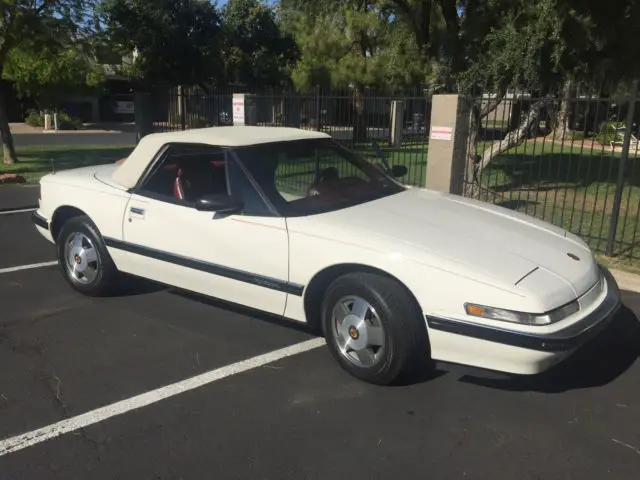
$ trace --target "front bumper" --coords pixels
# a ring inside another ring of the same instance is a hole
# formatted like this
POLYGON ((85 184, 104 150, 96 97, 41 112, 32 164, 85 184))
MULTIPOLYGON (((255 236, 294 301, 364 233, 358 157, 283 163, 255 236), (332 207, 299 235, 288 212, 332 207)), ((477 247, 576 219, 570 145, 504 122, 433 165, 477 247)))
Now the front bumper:
POLYGON ((621 305, 619 288, 611 273, 605 268, 601 266, 606 286, 606 295, 590 313, 561 329, 550 333, 536 333, 517 331, 454 319, 427 317, 433 351, 441 356, 443 361, 464 364, 481 368, 518 374, 531 374, 538 373, 561 361, 577 349, 598 335, 608 327, 621 305))
POLYGON ((32 212, 31 217, 32 222, 36 228, 37 231, 47 240, 52 243, 55 243, 50 229, 50 224, 49 220, 44 217, 37 211, 32 212))

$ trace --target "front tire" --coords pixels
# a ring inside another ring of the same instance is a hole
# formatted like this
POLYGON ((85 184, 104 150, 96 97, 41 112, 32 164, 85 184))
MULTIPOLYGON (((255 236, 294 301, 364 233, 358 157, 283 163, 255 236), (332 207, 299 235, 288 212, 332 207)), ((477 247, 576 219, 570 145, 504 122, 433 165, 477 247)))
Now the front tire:
POLYGON ((104 296, 113 293, 118 285, 119 273, 109 254, 95 225, 87 215, 73 217, 64 224, 56 240, 57 255, 60 268, 64 277, 74 290, 88 296, 104 296))
POLYGON ((330 351, 343 369, 355 377, 372 384, 387 385, 416 373, 430 363, 429 344, 424 317, 413 299, 403 286, 393 279, 377 274, 358 272, 339 277, 327 289, 322 305, 322 327, 330 351))

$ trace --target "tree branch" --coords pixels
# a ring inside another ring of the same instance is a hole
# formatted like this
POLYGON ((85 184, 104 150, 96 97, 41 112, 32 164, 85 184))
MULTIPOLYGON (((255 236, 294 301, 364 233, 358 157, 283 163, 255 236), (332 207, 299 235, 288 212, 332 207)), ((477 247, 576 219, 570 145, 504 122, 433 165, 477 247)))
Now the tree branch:
POLYGON ((458 15, 458 12, 455 0, 436 0, 440 6, 445 22, 447 33, 453 44, 451 49, 452 65, 454 72, 460 71, 464 55, 464 51, 461 47, 461 27, 458 15))
POLYGON ((504 139, 495 142, 488 148, 484 152, 478 169, 478 173, 488 166, 492 159, 507 150, 520 144, 535 121, 538 120, 541 109, 558 100, 555 96, 549 95, 539 100, 533 104, 521 123, 516 129, 508 133, 504 139))
MULTIPOLYGON (((506 95, 506 91, 507 91, 506 87, 500 87, 500 88, 495 98, 488 101, 484 107, 481 106, 479 112, 479 120, 485 117, 495 110, 502 101, 506 95)), ((482 105, 482 97, 480 101, 482 105)))

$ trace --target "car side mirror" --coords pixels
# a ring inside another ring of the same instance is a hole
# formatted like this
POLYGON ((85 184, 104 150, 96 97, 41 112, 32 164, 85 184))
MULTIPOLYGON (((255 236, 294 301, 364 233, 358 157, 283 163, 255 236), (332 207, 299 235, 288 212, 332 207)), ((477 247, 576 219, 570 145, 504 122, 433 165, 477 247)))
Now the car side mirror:
POLYGON ((238 197, 233 195, 219 194, 208 194, 195 201, 195 208, 200 211, 205 211, 226 214, 231 214, 239 212, 243 209, 244 205, 243 201, 238 197))
POLYGON ((408 172, 408 168, 404 165, 395 165, 391 168, 391 172, 392 176, 396 178, 405 176, 408 172))

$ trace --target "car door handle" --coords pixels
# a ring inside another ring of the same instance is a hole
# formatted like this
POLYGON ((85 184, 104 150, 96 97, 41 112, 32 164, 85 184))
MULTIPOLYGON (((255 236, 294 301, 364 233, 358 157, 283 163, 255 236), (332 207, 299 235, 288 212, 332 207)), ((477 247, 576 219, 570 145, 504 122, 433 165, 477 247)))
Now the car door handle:
POLYGON ((129 212, 130 210, 129 218, 129 222, 131 222, 133 218, 140 219, 144 219, 145 217, 145 209, 137 207, 130 207, 129 212))

